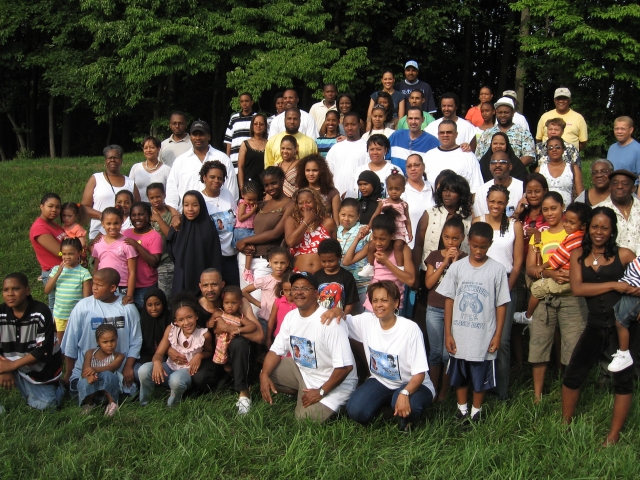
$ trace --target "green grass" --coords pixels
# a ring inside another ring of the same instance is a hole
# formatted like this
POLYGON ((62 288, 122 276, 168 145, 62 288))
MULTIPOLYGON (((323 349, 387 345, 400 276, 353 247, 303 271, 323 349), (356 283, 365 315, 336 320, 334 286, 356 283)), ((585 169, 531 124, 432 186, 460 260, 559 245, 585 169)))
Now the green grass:
MULTIPOLYGON (((533 407, 529 368, 514 373, 512 399, 505 403, 489 397, 485 406, 486 422, 468 432, 457 431, 453 418, 456 403, 451 397, 446 404, 429 410, 424 425, 409 435, 399 434, 394 423, 380 420, 366 429, 342 417, 322 427, 293 419, 294 400, 276 395, 273 407, 261 402, 257 387, 251 389, 255 407, 247 417, 239 418, 234 411, 235 395, 228 391, 188 400, 173 410, 165 409, 166 392, 158 391, 149 406, 143 409, 135 402, 125 401, 113 419, 105 419, 99 410, 85 417, 79 415, 79 409, 69 398, 59 412, 39 413, 26 406, 17 392, 0 392, 0 402, 8 410, 0 419, 0 478, 191 478, 431 478, 435 479, 470 478, 494 479, 557 478, 640 478, 640 409, 633 409, 618 447, 599 449, 610 422, 613 397, 609 390, 596 389, 593 375, 585 387, 575 423, 568 429, 560 423, 560 382, 557 375, 548 375, 547 392, 540 406, 533 407)), ((65 200, 79 201, 85 182, 103 164, 100 158, 37 160, 0 163, 0 187, 4 209, 0 227, 3 234, 0 252, 0 276, 19 269, 29 275, 36 298, 43 299, 42 289, 36 280, 40 272, 28 240, 28 228, 38 214, 39 197, 46 191, 57 191, 65 200)), ((140 157, 125 156, 129 166, 140 157)))

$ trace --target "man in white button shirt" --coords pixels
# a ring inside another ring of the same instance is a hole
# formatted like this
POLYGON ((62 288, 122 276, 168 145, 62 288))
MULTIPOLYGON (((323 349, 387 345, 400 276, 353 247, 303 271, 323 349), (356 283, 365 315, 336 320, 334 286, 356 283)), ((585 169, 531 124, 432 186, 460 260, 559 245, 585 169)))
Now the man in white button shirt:
MULTIPOLYGON (((285 106, 285 111, 274 118, 271 123, 269 131, 269 138, 278 134, 286 130, 285 123, 285 116, 286 110, 293 108, 298 108, 299 99, 295 90, 289 89, 284 92, 283 99, 285 106)), ((319 135, 318 129, 313 118, 306 111, 300 110, 301 120, 299 131, 302 133, 315 140, 319 135)))
POLYGON ((438 136, 438 127, 443 120, 451 120, 455 122, 457 126, 457 141, 464 152, 475 151, 476 145, 476 128, 473 124, 466 120, 457 116, 456 111, 459 104, 458 96, 454 93, 449 92, 442 95, 440 99, 440 108, 444 117, 432 122, 423 130, 436 137, 438 136))
POLYGON ((190 130, 190 138, 193 148, 176 159, 169 175, 166 187, 166 204, 181 211, 181 204, 183 195, 190 190, 202 191, 205 185, 200 181, 200 171, 204 162, 218 160, 225 165, 227 172, 227 177, 224 185, 232 194, 237 202, 239 193, 235 170, 229 157, 225 154, 209 145, 211 137, 209 125, 201 120, 197 120, 192 123, 190 130))
POLYGON ((489 166, 493 179, 483 184, 476 193, 473 207, 474 217, 490 214, 486 199, 489 188, 493 185, 503 185, 509 190, 509 198, 506 211, 507 216, 512 216, 523 194, 523 182, 510 176, 512 165, 509 155, 503 151, 497 151, 492 155, 489 166))

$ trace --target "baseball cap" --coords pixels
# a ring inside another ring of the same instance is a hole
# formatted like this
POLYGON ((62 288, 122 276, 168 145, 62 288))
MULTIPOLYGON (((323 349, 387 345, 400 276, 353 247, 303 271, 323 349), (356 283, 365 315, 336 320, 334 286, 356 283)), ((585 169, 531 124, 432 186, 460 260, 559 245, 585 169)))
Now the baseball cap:
POLYGON ((419 70, 419 68, 418 63, 414 60, 409 60, 411 61, 407 61, 404 67, 406 69, 409 67, 413 67, 418 70, 419 70))
POLYGON ((297 280, 303 278, 307 280, 310 283, 317 289, 319 287, 319 283, 317 279, 314 274, 310 273, 311 272, 301 271, 303 272, 298 272, 291 275, 289 280, 290 284, 292 284, 297 280))
POLYGON ((496 109, 500 106, 507 106, 515 110, 514 103, 512 99, 508 97, 504 96, 505 97, 501 97, 494 105, 494 109, 495 107, 496 109))
POLYGON ((513 99, 517 101, 517 93, 513 90, 507 90, 502 93, 503 97, 508 97, 513 99))
POLYGON ((619 175, 623 175, 628 177, 634 181, 638 180, 638 175, 637 175, 630 171, 626 169, 618 169, 609 174, 608 178, 611 180, 613 177, 619 175))
POLYGON ((554 95, 554 99, 560 97, 564 97, 571 98, 571 93, 569 89, 565 87, 561 87, 556 89, 554 95))
POLYGON ((209 126, 205 121, 199 120, 195 120, 191 125, 190 129, 190 133, 194 133, 196 131, 201 131, 207 134, 210 134, 210 130, 209 126))

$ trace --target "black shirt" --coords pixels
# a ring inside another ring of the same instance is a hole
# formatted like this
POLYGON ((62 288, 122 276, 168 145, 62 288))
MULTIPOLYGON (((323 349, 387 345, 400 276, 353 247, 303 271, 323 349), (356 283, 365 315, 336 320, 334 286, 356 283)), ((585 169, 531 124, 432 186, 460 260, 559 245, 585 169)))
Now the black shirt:
POLYGON ((318 301, 319 305, 329 309, 337 306, 343 309, 348 305, 357 304, 359 301, 356 282, 352 274, 344 268, 340 266, 340 270, 334 274, 326 274, 323 268, 315 274, 319 284, 319 297, 318 301))

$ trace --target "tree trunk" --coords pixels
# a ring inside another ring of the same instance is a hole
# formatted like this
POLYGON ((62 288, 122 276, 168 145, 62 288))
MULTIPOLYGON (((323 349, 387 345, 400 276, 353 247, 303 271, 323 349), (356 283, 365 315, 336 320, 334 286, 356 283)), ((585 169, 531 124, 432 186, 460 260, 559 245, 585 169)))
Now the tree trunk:
POLYGON ((156 98, 153 111, 153 118, 151 124, 150 135, 156 137, 158 130, 157 125, 157 121, 160 115, 160 108, 162 100, 163 88, 163 81, 159 79, 156 98))
POLYGON ((114 117, 112 116, 109 121, 109 127, 108 134, 106 140, 105 145, 111 145, 111 140, 113 131, 114 117))
POLYGON ((50 94, 50 98, 48 110, 49 135, 49 142, 50 158, 53 159, 56 157, 55 148, 55 140, 54 133, 55 135, 54 116, 54 96, 50 94))
POLYGON ((509 8, 504 33, 504 40, 500 71, 498 82, 498 90, 496 93, 496 97, 501 97, 502 93, 505 89, 507 82, 508 69, 513 45, 513 36, 511 31, 514 21, 514 11, 509 8))
POLYGON ((473 34, 473 30, 472 23, 470 18, 466 18, 464 22, 465 28, 465 43, 463 61, 461 96, 460 114, 465 115, 470 106, 469 97, 469 84, 471 61, 471 53, 473 34))
POLYGON ((27 125, 28 129, 27 134, 27 150, 35 153, 36 147, 36 136, 37 114, 38 92, 39 83, 38 80, 38 73, 37 68, 33 67, 31 71, 28 106, 27 117, 27 125))
POLYGON ((71 119, 69 110, 71 107, 71 103, 69 98, 65 97, 63 106, 62 127, 62 138, 61 153, 61 157, 65 158, 70 156, 71 123, 71 119))
POLYGON ((11 123, 17 138, 20 148, 21 151, 26 151, 27 147, 27 146, 18 126, 11 112, 7 112, 7 115, 11 123))
POLYGON ((522 114, 524 103, 524 78, 526 74, 526 70, 524 66, 524 61, 525 55, 521 47, 523 39, 529 36, 530 31, 529 27, 530 23, 530 12, 529 8, 524 8, 521 13, 520 27, 520 31, 519 35, 520 39, 520 46, 518 56, 518 60, 516 72, 515 83, 516 92, 518 97, 518 111, 522 114))

